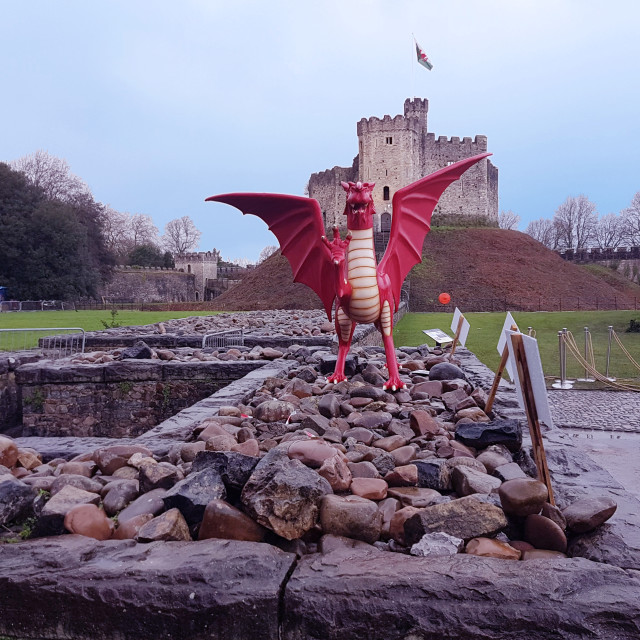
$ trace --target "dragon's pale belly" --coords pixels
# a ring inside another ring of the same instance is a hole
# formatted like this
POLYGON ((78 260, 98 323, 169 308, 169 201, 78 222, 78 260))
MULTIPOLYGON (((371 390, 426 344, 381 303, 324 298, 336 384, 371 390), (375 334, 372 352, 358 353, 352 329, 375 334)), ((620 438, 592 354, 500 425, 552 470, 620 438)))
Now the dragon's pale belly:
POLYGON ((348 310, 349 317, 354 321, 361 323, 372 323, 380 317, 380 295, 377 281, 376 264, 373 241, 373 229, 351 231, 352 237, 348 250, 347 258, 348 262, 348 280, 352 288, 352 293, 348 310))

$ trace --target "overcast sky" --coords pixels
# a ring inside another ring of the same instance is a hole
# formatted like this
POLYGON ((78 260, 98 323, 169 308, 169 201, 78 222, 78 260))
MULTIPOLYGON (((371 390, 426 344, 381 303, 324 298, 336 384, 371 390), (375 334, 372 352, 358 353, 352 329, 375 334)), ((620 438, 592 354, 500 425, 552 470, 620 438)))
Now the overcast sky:
POLYGON ((96 199, 124 212, 150 214, 161 231, 168 220, 188 214, 203 233, 200 249, 220 248, 224 256, 256 258, 261 248, 276 241, 260 220, 203 200, 210 195, 232 191, 281 192, 301 195, 310 174, 337 165, 348 166, 357 152, 356 122, 363 117, 401 114, 405 97, 429 98, 429 131, 450 137, 485 134, 499 172, 500 209, 511 209, 522 217, 521 229, 532 219, 550 217, 566 196, 584 194, 596 203, 601 214, 621 211, 640 188, 640 2, 636 0, 340 0, 293 1, 191 0, 0 0, 0 51, 2 58, 0 161, 10 161, 41 148, 68 161, 73 171, 88 183, 96 199), (430 72, 415 62, 412 32, 435 66, 430 72))

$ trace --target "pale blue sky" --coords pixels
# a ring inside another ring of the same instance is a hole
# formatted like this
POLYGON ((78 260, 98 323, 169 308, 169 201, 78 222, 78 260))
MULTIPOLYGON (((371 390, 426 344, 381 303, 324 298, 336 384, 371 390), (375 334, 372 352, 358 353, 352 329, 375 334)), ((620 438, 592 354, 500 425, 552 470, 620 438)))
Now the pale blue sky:
POLYGON ((291 1, 143 0, 0 0, 0 47, 2 70, 0 161, 10 161, 41 148, 68 161, 73 171, 88 183, 96 198, 122 211, 150 214, 161 230, 173 218, 189 214, 203 233, 200 249, 220 248, 224 256, 256 258, 261 248, 276 241, 261 221, 205 200, 207 196, 228 191, 269 191, 301 195, 310 173, 338 165, 349 165, 357 151, 356 122, 363 117, 401 114, 404 99, 414 95, 430 99, 429 131, 448 136, 486 135, 500 173, 500 209, 513 209, 524 221, 549 216, 567 196, 583 193, 596 203, 601 214, 620 211, 640 188, 640 37, 640 3, 636 0, 394 0, 291 1), (435 65, 431 73, 414 62, 412 31, 435 65))

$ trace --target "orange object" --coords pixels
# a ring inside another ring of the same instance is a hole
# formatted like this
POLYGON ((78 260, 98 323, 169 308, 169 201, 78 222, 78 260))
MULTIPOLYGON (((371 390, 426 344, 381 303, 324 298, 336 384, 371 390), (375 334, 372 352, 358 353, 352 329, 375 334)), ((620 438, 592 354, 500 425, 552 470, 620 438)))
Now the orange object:
POLYGON ((446 293, 441 293, 438 298, 438 299, 441 304, 448 304, 451 300, 451 298, 450 294, 446 293))

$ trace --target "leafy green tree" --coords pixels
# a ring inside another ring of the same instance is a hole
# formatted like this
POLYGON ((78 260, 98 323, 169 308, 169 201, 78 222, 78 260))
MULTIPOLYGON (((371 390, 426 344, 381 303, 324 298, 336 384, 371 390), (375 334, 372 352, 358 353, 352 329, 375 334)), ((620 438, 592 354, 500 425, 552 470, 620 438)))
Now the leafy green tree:
POLYGON ((26 176, 0 162, 0 283, 10 289, 11 296, 19 299, 68 298, 96 295, 97 288, 110 269, 111 259, 105 245, 100 222, 100 205, 95 202, 90 194, 80 194, 72 200, 48 199, 42 188, 32 185, 26 176))
POLYGON ((135 266, 146 267, 161 267, 165 266, 166 256, 156 245, 150 244, 140 244, 132 250, 129 254, 128 264, 135 266))

